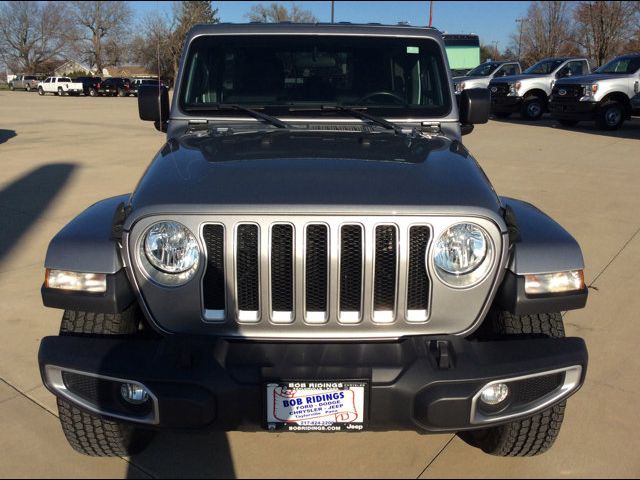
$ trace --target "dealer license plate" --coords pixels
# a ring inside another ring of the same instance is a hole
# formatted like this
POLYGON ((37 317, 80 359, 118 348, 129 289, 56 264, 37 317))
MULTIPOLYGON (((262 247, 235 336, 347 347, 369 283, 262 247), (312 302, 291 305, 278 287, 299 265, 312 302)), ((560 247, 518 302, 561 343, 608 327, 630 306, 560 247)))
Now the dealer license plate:
POLYGON ((267 425, 270 430, 309 431, 359 431, 365 428, 365 401, 367 385, 365 382, 310 382, 293 382, 271 383, 266 385, 267 425))

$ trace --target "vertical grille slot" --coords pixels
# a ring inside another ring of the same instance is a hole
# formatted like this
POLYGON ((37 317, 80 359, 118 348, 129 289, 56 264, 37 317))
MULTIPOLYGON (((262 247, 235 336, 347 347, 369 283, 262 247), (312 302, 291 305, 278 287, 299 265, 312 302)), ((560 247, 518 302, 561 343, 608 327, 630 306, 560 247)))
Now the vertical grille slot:
POLYGON ((362 308, 363 266, 363 233, 361 225, 345 225, 341 227, 340 236, 340 321, 344 323, 356 323, 360 321, 362 308))
POLYGON ((429 302, 429 293, 430 283, 425 262, 425 258, 430 235, 430 229, 426 226, 414 226, 410 228, 408 277, 407 294, 407 321, 411 321, 415 322, 426 321, 428 312, 429 302))
POLYGON ((329 251, 328 246, 328 229, 326 225, 309 225, 306 230, 305 249, 305 306, 306 320, 311 323, 323 323, 327 320, 328 286, 328 255, 329 251))
POLYGON ((294 265, 293 248, 293 226, 286 224, 275 224, 271 230, 271 260, 270 269, 272 318, 274 322, 280 322, 287 323, 293 320, 294 288, 293 271, 294 265))
POLYGON ((373 317, 374 321, 384 323, 392 322, 394 318, 396 294, 397 262, 397 234, 396 227, 392 225, 376 226, 375 235, 374 285, 374 308, 373 317))
POLYGON ((255 322, 259 320, 259 235, 258 226, 253 224, 242 224, 237 227, 236 254, 236 281, 238 308, 238 318, 242 321, 251 321, 255 322))
POLYGON ((220 321, 225 320, 225 309, 226 305, 225 298, 224 251, 224 227, 221 225, 205 225, 203 229, 203 235, 205 244, 207 251, 207 260, 206 271, 203 281, 203 296, 205 312, 205 319, 209 320, 220 321))

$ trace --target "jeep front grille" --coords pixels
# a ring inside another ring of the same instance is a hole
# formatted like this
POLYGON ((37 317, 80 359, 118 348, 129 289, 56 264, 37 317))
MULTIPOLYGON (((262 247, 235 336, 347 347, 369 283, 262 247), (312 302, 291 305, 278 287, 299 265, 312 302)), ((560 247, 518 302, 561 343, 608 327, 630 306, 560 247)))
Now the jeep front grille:
POLYGON ((253 223, 205 224, 202 231, 207 256, 206 269, 202 283, 202 296, 205 320, 209 322, 232 320, 240 324, 257 324, 261 322, 280 324, 306 323, 310 325, 332 323, 347 325, 364 323, 384 325, 400 321, 411 323, 428 321, 430 280, 425 263, 425 256, 431 235, 431 226, 425 225, 370 224, 351 222, 303 222, 293 221, 258 225, 253 223))
POLYGON ((495 296, 508 260, 507 230, 501 219, 483 211, 465 215, 454 212, 428 214, 392 212, 380 214, 323 213, 323 205, 314 214, 283 211, 283 206, 273 206, 267 211, 184 213, 145 216, 134 223, 124 242, 132 280, 147 317, 160 332, 271 340, 365 340, 394 339, 415 335, 468 334, 484 318, 495 296), (495 255, 491 255, 486 278, 470 288, 453 288, 441 280, 433 264, 432 243, 452 225, 461 222, 474 222, 487 232, 495 255), (168 287, 159 283, 148 271, 142 246, 150 226, 167 218, 179 222, 196 234, 203 251, 203 261, 198 264, 196 275, 184 284, 168 287))

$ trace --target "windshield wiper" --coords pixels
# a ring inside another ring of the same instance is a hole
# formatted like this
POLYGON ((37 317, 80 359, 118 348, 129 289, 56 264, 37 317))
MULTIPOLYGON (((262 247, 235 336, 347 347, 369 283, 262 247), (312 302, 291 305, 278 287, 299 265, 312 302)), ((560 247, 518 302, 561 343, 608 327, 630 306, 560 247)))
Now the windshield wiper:
POLYGON ((396 123, 393 123, 380 117, 378 117, 354 108, 344 107, 341 105, 324 105, 319 109, 324 110, 339 110, 347 113, 362 120, 369 120, 389 130, 393 130, 397 135, 406 135, 406 133, 402 131, 402 127, 396 123))
POLYGON ((288 124, 275 117, 254 110, 237 104, 212 104, 210 105, 203 105, 191 106, 185 109, 191 111, 223 110, 237 110, 246 113, 254 118, 258 119, 277 127, 278 128, 293 128, 288 124))

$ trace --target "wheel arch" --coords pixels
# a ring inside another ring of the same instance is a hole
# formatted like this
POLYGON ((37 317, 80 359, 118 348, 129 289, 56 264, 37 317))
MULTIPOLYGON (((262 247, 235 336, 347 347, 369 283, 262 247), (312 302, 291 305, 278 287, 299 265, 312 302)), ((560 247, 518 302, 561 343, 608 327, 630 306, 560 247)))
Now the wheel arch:
POLYGON ((619 91, 617 91, 606 94, 600 102, 601 105, 609 101, 615 101, 621 103, 624 107, 625 111, 625 115, 627 118, 630 117, 632 109, 631 102, 630 98, 624 93, 619 91))

